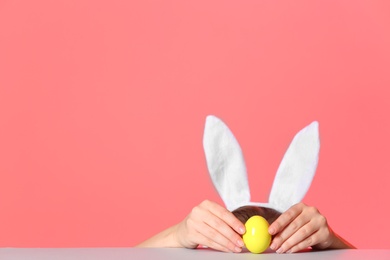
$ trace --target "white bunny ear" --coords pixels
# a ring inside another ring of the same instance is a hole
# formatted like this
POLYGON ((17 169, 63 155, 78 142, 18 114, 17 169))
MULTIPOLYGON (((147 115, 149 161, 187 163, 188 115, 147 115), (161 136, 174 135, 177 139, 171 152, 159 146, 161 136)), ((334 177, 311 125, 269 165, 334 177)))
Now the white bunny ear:
POLYGON ((283 159, 277 171, 270 195, 269 200, 270 207, 283 212, 303 199, 309 188, 315 174, 318 162, 319 150, 320 146, 318 128, 318 122, 315 121, 297 133, 285 154, 283 159))
POLYGON ((228 210, 232 211, 240 206, 248 204, 250 200, 250 193, 247 178, 246 166, 241 149, 235 137, 229 129, 221 120, 214 116, 208 116, 206 120, 203 141, 204 150, 206 158, 209 173, 213 183, 228 210))

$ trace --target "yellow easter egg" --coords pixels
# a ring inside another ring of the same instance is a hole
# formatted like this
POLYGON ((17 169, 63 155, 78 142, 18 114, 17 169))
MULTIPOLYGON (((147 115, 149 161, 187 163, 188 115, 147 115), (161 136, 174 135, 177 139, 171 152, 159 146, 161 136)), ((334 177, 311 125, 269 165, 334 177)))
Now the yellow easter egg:
POLYGON ((245 224, 246 232, 243 236, 243 240, 247 249, 253 253, 261 253, 266 250, 269 246, 271 241, 271 236, 268 232, 269 225, 266 219, 260 216, 256 215, 249 218, 245 224))

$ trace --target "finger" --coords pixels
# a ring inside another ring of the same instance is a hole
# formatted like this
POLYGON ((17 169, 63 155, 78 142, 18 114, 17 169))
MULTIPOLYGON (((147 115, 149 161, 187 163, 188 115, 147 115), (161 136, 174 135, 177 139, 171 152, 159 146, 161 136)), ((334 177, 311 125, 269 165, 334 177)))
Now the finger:
POLYGON ((310 222, 310 218, 303 214, 301 214, 293 220, 287 227, 280 232, 274 237, 270 247, 272 250, 276 250, 288 239, 294 234, 301 228, 305 225, 310 222))
POLYGON ((298 203, 293 206, 279 216, 270 226, 268 230, 271 235, 275 235, 281 231, 299 215, 301 214, 305 205, 302 203, 298 203))
POLYGON ((211 213, 212 213, 217 216, 226 223, 234 230, 241 235, 245 233, 245 227, 243 223, 234 216, 234 214, 229 211, 225 208, 216 203, 207 200, 202 203, 211 213))
POLYGON ((201 234, 200 233, 196 239, 199 244, 207 248, 211 248, 215 250, 226 252, 232 252, 231 250, 223 246, 222 246, 214 241, 213 241, 206 237, 201 234))
POLYGON ((321 240, 321 236, 320 231, 318 231, 314 233, 313 234, 302 241, 289 249, 287 252, 290 253, 298 252, 312 246, 316 245, 321 240))
MULTIPOLYGON (((241 247, 245 246, 241 236, 236 233, 228 223, 223 220, 224 219, 219 216, 215 215, 214 210, 214 212, 205 210, 199 213, 202 214, 201 218, 208 226, 213 228, 214 229, 223 236, 236 246, 241 247)), ((226 211, 228 214, 232 214, 228 211, 226 211)))
POLYGON ((288 238, 280 247, 277 251, 277 253, 283 253, 289 251, 294 247, 305 241, 305 243, 301 245, 302 246, 306 245, 305 244, 306 242, 307 246, 307 247, 311 245, 312 245, 313 242, 317 242, 315 240, 316 236, 312 237, 315 232, 319 230, 315 228, 309 222, 288 238))
POLYGON ((231 241, 228 239, 217 230, 210 226, 205 223, 201 223, 197 226, 198 242, 198 243, 217 250, 228 252, 240 252, 241 248, 237 246, 231 241))

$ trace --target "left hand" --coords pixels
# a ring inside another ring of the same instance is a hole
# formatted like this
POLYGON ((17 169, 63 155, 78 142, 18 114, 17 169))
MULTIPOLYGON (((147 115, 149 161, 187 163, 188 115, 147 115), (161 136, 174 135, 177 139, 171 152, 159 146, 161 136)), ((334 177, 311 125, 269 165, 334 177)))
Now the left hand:
POLYGON ((319 212, 317 208, 308 206, 303 203, 298 203, 279 216, 269 227, 269 233, 274 236, 270 248, 278 253, 293 253, 310 247, 314 247, 320 249, 324 249, 330 247, 335 238, 335 235, 329 227, 326 218, 319 212))

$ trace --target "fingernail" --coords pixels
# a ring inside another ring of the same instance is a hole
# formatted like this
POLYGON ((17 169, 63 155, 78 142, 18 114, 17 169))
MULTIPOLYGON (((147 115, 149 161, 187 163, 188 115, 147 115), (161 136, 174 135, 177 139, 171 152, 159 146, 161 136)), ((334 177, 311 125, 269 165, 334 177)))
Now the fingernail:
POLYGON ((270 246, 270 247, 272 250, 276 250, 277 246, 276 248, 276 243, 272 243, 270 246))
POLYGON ((243 241, 239 239, 238 241, 237 239, 237 245, 240 247, 244 246, 244 242, 243 241))
POLYGON ((235 247, 234 251, 235 249, 235 252, 241 252, 242 249, 239 247, 235 247))
POLYGON ((269 227, 269 231, 268 231, 270 235, 273 235, 275 231, 275 229, 271 227, 270 229, 269 227))
POLYGON ((285 253, 290 254, 292 253, 292 252, 291 248, 290 250, 289 250, 285 253))
POLYGON ((243 227, 241 227, 239 228, 240 234, 244 234, 245 232, 245 228, 243 227))
POLYGON ((281 248, 280 248, 275 252, 279 254, 283 253, 283 249, 281 248))

